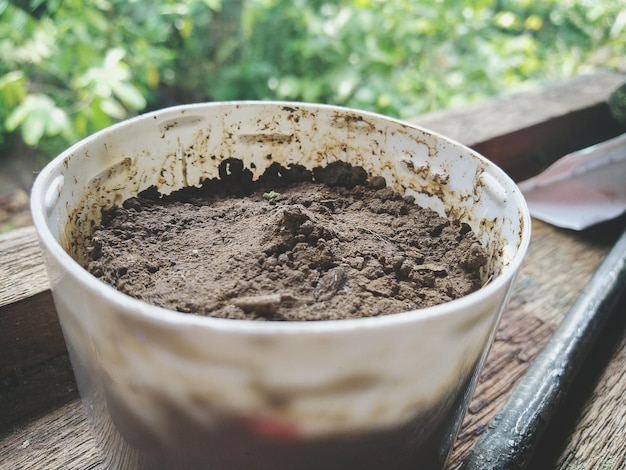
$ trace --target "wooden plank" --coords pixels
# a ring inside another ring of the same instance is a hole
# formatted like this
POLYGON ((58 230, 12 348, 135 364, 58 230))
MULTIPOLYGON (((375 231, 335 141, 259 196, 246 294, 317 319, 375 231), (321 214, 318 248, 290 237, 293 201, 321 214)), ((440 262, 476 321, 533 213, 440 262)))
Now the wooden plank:
MULTIPOLYGON (((597 384, 575 423, 572 433, 568 435, 564 446, 556 464, 557 468, 566 469, 588 468, 609 469, 626 469, 626 439, 624 433, 626 426, 626 368, 623 361, 626 356, 626 334, 623 339, 597 384)), ((623 302, 622 307, 626 306, 623 302)))
POLYGON ((517 180, 524 179, 538 172, 563 155, 618 135, 626 130, 611 116, 606 101, 610 93, 626 81, 626 73, 608 72, 579 76, 553 86, 505 96, 453 109, 435 112, 416 117, 410 121, 433 130, 470 146, 496 163, 517 180))
POLYGON ((28 419, 48 412, 78 397, 77 386, 67 353, 27 367, 6 368, 2 371, 0 385, 0 435, 3 431, 13 428, 16 424, 21 423, 28 419))
MULTIPOLYGON (((531 360, 545 343, 560 320, 574 302, 577 296, 611 245, 611 239, 600 239, 582 234, 556 229, 540 222, 533 221, 533 235, 528 256, 521 271, 508 307, 504 315, 493 346, 453 451, 449 469, 457 468, 472 448, 478 437, 499 409, 517 380, 526 370, 531 360)), ((34 462, 38 464, 47 460, 41 456, 47 454, 57 467, 40 467, 48 468, 74 468, 78 451, 85 454, 81 461, 82 468, 99 468, 97 456, 89 446, 93 446, 84 413, 75 401, 26 426, 13 430, 1 441, 0 462, 4 460, 2 452, 9 448, 16 449, 28 439, 38 443, 39 447, 21 449, 19 463, 34 462), (68 426, 73 426, 72 439, 79 443, 76 453, 70 445, 60 452, 56 435, 68 426), (62 417, 67 413, 72 419, 66 422, 62 417)), ((613 454, 619 456, 626 452, 626 438, 618 427, 611 431, 622 437, 610 445, 622 445, 621 451, 613 454)), ((619 426, 622 422, 618 420, 609 424, 605 432, 610 432, 612 426, 619 426)), ((613 365, 623 372, 626 366, 623 362, 613 365)), ((603 451, 593 447, 594 453, 603 451)), ((591 440, 591 445, 596 446, 597 442, 591 440)))
POLYGON ((0 342, 3 346, 0 350, 0 375, 8 368, 27 367, 64 353, 65 347, 49 287, 43 259, 36 236, 34 227, 26 227, 9 232, 0 236, 0 305, 0 342))
POLYGON ((0 342, 3 346, 0 352, 0 372, 8 368, 23 367, 28 367, 66 352, 61 329, 56 314, 51 293, 48 289, 29 297, 24 298, 21 302, 0 307, 0 342))
POLYGON ((94 440, 89 430, 84 411, 81 404, 77 399, 35 420, 27 426, 15 429, 13 433, 3 438, 0 442, 0 470, 34 469, 41 470, 52 470, 65 469, 70 470, 105 469, 101 463, 94 440))
POLYGON ((43 259, 35 233, 34 227, 25 227, 0 235, 0 265, 2 269, 0 273, 0 308, 17 304, 23 299, 30 297, 47 290, 49 287, 43 259))
POLYGON ((8 232, 0 238, 0 335, 0 430, 76 397, 76 386, 69 362, 60 326, 56 314, 41 253, 33 226, 8 232))

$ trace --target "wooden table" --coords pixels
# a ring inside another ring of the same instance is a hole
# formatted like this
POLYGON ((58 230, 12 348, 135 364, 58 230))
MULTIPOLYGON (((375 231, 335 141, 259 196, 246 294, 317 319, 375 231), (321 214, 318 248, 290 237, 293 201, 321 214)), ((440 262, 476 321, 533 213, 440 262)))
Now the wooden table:
MULTIPOLYGON (((0 235, 0 469, 102 469, 78 396, 33 229, 25 228, 0 235)), ((579 233, 559 229, 534 220, 531 245, 451 457, 449 469, 459 468, 491 420, 502 407, 516 383, 548 340, 625 226, 626 217, 579 233)), ((605 71, 525 93, 491 100, 457 109, 420 116, 412 121, 463 142, 485 154, 518 180, 535 174, 557 158, 573 150, 603 141, 624 131, 610 116, 606 102, 609 93, 626 80, 626 74, 605 71)), ((538 445, 529 468, 584 469, 626 469, 626 317, 623 313, 626 302, 623 297, 591 355, 583 365, 565 401, 538 445)))

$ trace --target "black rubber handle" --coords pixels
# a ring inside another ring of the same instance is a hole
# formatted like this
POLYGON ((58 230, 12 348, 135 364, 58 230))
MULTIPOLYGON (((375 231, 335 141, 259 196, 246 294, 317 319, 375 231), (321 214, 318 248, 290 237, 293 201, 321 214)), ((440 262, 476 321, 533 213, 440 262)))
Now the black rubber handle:
POLYGON ((607 255, 577 300, 514 389, 510 397, 478 442, 462 466, 460 470, 513 469, 525 469, 544 430, 564 398, 582 362, 587 357, 625 288, 626 282, 626 230, 607 255))

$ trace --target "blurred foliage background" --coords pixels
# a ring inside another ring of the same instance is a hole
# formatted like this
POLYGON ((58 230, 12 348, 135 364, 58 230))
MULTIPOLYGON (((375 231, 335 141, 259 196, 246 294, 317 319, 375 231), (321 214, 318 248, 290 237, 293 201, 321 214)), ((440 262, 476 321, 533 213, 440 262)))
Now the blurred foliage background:
POLYGON ((262 99, 296 100, 337 104, 374 111, 401 118, 551 82, 599 68, 626 68, 626 0, 421 0, 151 0, 0 0, 0 151, 4 156, 29 146, 47 159, 82 137, 140 112, 176 104, 211 100, 262 99))

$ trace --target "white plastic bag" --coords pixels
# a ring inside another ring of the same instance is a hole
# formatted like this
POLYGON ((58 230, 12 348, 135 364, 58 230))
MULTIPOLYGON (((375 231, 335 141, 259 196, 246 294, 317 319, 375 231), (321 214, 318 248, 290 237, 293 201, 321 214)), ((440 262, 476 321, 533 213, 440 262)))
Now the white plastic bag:
POLYGON ((560 159, 540 174, 523 182, 518 185, 525 196, 532 216, 556 226, 577 230, 582 230, 592 225, 617 217, 626 211, 626 133, 618 137, 602 143, 570 154, 560 159))

